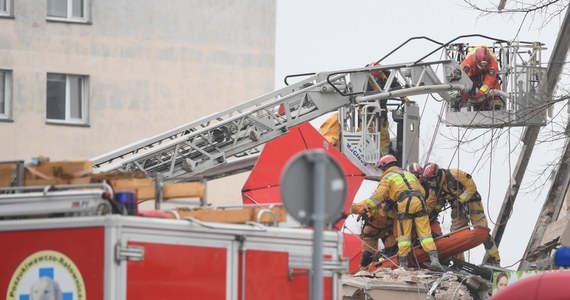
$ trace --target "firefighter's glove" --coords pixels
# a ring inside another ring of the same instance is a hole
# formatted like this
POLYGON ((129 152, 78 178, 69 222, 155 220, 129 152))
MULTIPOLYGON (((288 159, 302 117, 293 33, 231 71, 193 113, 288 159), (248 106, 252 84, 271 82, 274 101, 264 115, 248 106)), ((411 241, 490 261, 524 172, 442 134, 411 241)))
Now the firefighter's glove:
POLYGON ((361 215, 359 214, 365 213, 369 210, 368 208, 368 204, 363 202, 358 202, 360 203, 353 203, 351 207, 350 212, 352 214, 356 214, 361 215))
POLYGON ((439 199, 437 203, 435 208, 435 212, 439 213, 440 212, 442 211, 446 204, 446 200, 444 199, 439 199))
POLYGON ((460 194, 458 198, 459 202, 463 204, 464 203, 468 201, 470 197, 468 193, 464 192, 461 194, 460 194))
POLYGON ((358 215, 362 213, 363 209, 358 205, 355 203, 353 203, 350 207, 350 212, 351 214, 355 214, 358 215))
POLYGON ((460 80, 462 76, 462 72, 461 69, 457 68, 456 68, 452 70, 451 71, 449 78, 448 76, 448 81, 451 82, 459 81, 460 80))
POLYGON ((360 222, 362 220, 367 221, 368 219, 368 212, 366 211, 363 213, 358 215, 357 219, 355 220, 358 222, 360 222))
POLYGON ((437 221, 439 215, 438 211, 432 211, 429 215, 429 220, 432 221, 437 221))
POLYGON ((433 213, 438 213, 442 211, 443 207, 439 204, 437 204, 434 209, 433 213))
POLYGON ((485 97, 485 94, 480 90, 478 90, 475 95, 474 95, 472 99, 476 100, 480 100, 480 99, 485 97))
POLYGON ((457 197, 455 197, 449 200, 448 201, 449 204, 451 208, 456 208, 457 206, 457 197))

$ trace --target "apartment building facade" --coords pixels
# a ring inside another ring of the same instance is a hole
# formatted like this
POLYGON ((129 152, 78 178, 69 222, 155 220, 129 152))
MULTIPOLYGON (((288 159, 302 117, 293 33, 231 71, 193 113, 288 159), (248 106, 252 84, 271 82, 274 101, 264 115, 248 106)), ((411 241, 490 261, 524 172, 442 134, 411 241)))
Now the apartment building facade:
POLYGON ((263 0, 214 0, 210 1, 184 0, 157 1, 147 0, 0 0, 0 141, 0 160, 27 160, 40 155, 49 157, 53 160, 72 160, 89 159, 125 145, 160 133, 273 90, 274 78, 276 2, 263 0))

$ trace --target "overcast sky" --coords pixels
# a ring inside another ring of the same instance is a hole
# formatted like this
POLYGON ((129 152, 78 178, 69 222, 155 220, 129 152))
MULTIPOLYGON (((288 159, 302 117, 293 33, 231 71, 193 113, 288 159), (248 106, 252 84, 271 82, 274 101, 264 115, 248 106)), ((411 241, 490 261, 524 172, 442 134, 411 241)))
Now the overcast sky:
MULTIPOLYGON (((275 84, 277 89, 284 86, 283 79, 285 75, 363 67, 369 62, 377 60, 408 39, 415 36, 425 36, 441 42, 446 42, 458 36, 476 33, 507 40, 516 39, 522 16, 502 15, 482 18, 479 13, 468 8, 464 2, 455 0, 425 1, 319 0, 277 0, 276 71, 275 84)), ((513 129, 510 133, 510 146, 506 134, 494 151, 492 167, 490 161, 481 162, 475 169, 475 162, 479 160, 480 153, 473 153, 468 149, 462 149, 459 153, 459 160, 449 161, 457 145, 441 136, 436 137, 436 148, 429 159, 447 167, 450 163, 473 174, 484 202, 491 229, 496 219, 506 193, 510 175, 516 164, 519 152, 508 155, 508 149, 517 145, 521 133, 520 129, 513 129)), ((502 266, 510 266, 522 257, 548 189, 548 186, 541 194, 520 192, 515 205, 514 211, 501 243, 502 266)), ((539 41, 546 44, 549 49, 543 52, 543 62, 547 62, 563 19, 563 15, 540 30, 541 20, 527 18, 518 35, 520 41, 539 41)), ((439 104, 422 96, 415 98, 421 109, 426 106, 422 120, 420 148, 420 159, 425 158, 425 149, 431 140, 439 111, 439 104)), ((523 186, 530 190, 541 190, 528 183, 537 179, 536 173, 540 171, 547 158, 557 154, 552 150, 560 145, 546 144, 535 149, 523 186)), ((403 63, 416 60, 435 49, 434 44, 421 42, 408 45, 383 62, 387 64, 403 63)), ((357 196, 358 200, 368 197, 375 187, 375 183, 365 183, 357 196)), ((469 253, 471 262, 480 264, 484 253, 483 245, 469 253)), ((463 135, 463 131, 444 127, 445 135, 463 135)), ((482 130, 474 130, 466 135, 472 137, 481 134, 482 130)), ((481 3, 498 4, 499 0, 481 1, 481 3)), ((483 144, 490 139, 489 133, 479 142, 483 144)), ((444 221, 444 231, 449 221, 449 216, 444 221)))

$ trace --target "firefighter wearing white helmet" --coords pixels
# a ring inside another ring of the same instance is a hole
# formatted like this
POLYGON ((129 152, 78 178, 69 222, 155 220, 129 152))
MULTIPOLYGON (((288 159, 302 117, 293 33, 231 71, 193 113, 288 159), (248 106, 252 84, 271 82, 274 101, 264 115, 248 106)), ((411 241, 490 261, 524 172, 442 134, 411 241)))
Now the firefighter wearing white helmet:
MULTIPOLYGON (((487 218, 486 218, 482 204, 482 200, 475 183, 471 175, 459 169, 443 169, 434 163, 428 163, 424 168, 422 178, 429 184, 429 196, 426 202, 429 212, 434 211, 439 212, 442 206, 437 203, 440 199, 449 202, 452 208, 451 217, 452 217, 451 232, 468 225, 469 219, 473 225, 488 228, 487 218)), ((489 233, 484 244, 487 253, 491 260, 490 263, 500 265, 500 257, 498 249, 494 240, 489 233)))
POLYGON ((421 185, 419 180, 412 174, 399 168, 397 160, 393 155, 386 155, 379 159, 377 167, 381 169, 383 173, 379 184, 373 194, 367 199, 360 203, 353 205, 352 212, 359 213, 355 211, 361 203, 365 203, 368 209, 374 209, 380 206, 384 199, 388 198, 393 201, 397 201, 398 219, 398 255, 400 262, 400 267, 406 269, 408 262, 408 255, 412 247, 412 227, 415 226, 422 247, 429 255, 431 262, 430 269, 437 271, 444 271, 439 261, 438 254, 432 235, 428 217, 428 213, 423 196, 424 194, 424 189, 421 185))
POLYGON ((406 168, 407 171, 413 174, 418 178, 422 175, 423 171, 423 169, 419 163, 410 163, 406 168))

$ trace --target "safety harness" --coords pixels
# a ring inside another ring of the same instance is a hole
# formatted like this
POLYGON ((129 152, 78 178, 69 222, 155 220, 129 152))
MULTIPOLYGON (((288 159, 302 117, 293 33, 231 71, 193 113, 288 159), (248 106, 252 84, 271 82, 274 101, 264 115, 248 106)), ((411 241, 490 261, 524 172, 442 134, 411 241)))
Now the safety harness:
MULTIPOLYGON (((441 186, 438 192, 438 197, 450 197, 453 199, 448 202, 454 203, 458 196, 452 192, 451 187, 456 188, 454 189, 460 191, 464 190, 464 185, 455 178, 452 174, 448 168, 447 170, 443 170, 445 174, 445 181, 448 189, 444 189, 443 184, 441 186)), ((475 194, 470 197, 471 198, 464 203, 471 202, 476 202, 482 200, 479 192, 475 192, 475 194)), ((466 174, 467 179, 471 179, 471 174, 466 174)))
MULTIPOLYGON (((466 218, 471 214, 485 213, 483 212, 485 211, 469 209, 469 206, 465 205, 458 205, 457 200, 458 196, 452 192, 452 188, 455 188, 456 191, 460 191, 464 190, 464 185, 455 178, 452 174, 449 169, 442 169, 445 175, 444 180, 446 184, 447 189, 444 189, 444 184, 442 184, 437 194, 439 200, 443 197, 448 198, 448 197, 452 200, 447 200, 452 208, 456 208, 462 210, 466 218)), ((478 191, 462 204, 466 204, 472 202, 478 202, 483 201, 478 191)), ((471 178, 471 174, 466 174, 466 176, 469 180, 471 178)))
POLYGON ((401 232, 404 232, 402 220, 407 219, 413 219, 417 217, 420 217, 428 215, 427 209, 423 200, 423 196, 420 191, 413 189, 405 177, 404 172, 394 172, 401 176, 408 189, 408 190, 401 192, 398 197, 398 203, 407 200, 405 212, 398 212, 398 219, 401 232), (419 198, 422 205, 422 209, 415 213, 409 213, 409 209, 411 204, 412 197, 415 197, 419 198))

